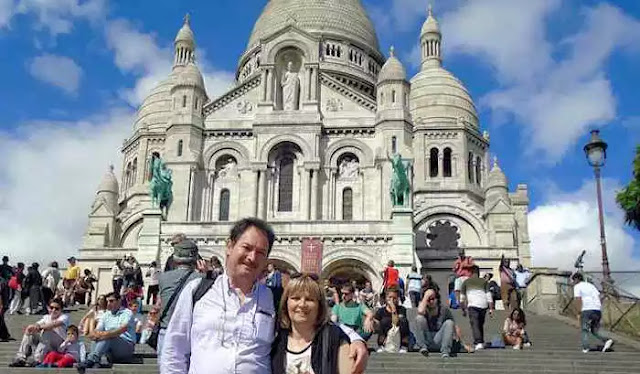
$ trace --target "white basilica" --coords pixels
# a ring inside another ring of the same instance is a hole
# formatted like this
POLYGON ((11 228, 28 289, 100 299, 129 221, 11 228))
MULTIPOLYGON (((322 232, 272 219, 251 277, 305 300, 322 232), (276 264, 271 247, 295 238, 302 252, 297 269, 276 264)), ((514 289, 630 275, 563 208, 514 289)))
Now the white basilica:
POLYGON ((414 264, 443 282, 459 249, 464 249, 485 271, 495 269, 502 254, 529 266, 530 256, 527 217, 529 199, 526 185, 518 185, 516 192, 509 192, 507 180, 495 159, 490 158, 488 133, 481 133, 478 115, 470 95, 460 80, 442 67, 441 47, 443 40, 438 23, 430 11, 420 33, 422 67, 410 80, 392 48, 387 59, 380 50, 375 30, 360 0, 269 0, 255 25, 245 50, 238 62, 235 86, 219 98, 209 98, 196 59, 196 42, 187 17, 175 40, 175 62, 167 78, 151 92, 139 109, 131 134, 122 147, 123 168, 120 184, 111 170, 104 176, 92 208, 80 258, 84 266, 92 266, 100 275, 100 291, 108 289, 111 265, 126 253, 132 253, 142 263, 165 260, 170 253, 169 237, 182 232, 196 241, 204 258, 215 254, 224 261, 224 244, 233 220, 254 215, 270 222, 278 235, 271 257, 281 267, 301 271, 304 240, 313 239, 322 249, 322 276, 367 279, 378 285, 382 268, 392 258, 404 274, 414 264), (173 173, 173 201, 165 220, 151 205, 149 193, 149 161, 153 152, 159 153, 173 173), (404 206, 392 206, 389 190, 393 171, 390 158, 399 152, 407 168, 412 191, 404 206))

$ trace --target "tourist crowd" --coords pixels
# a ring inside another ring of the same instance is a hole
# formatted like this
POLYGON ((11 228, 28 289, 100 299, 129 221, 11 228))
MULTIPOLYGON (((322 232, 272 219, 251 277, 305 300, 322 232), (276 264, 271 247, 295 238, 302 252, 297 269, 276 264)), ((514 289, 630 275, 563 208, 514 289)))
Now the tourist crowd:
MULTIPOLYGON (((453 264, 445 300, 440 297, 440 286, 428 275, 419 274, 416 267, 404 278, 391 260, 381 272, 382 287, 375 291, 370 282, 350 279, 320 279, 314 274, 292 273, 267 261, 276 235, 269 225, 258 219, 243 219, 234 225, 229 235, 224 269, 219 258, 203 259, 195 242, 180 233, 172 238, 173 251, 162 272, 154 261, 145 271, 133 256, 127 255, 112 266, 112 292, 97 297, 91 306, 96 279, 89 269, 82 271, 74 257, 69 257, 67 270, 62 275, 56 262, 40 273, 38 264, 10 266, 6 255, 0 268, 0 340, 12 339, 4 323, 4 314, 42 314, 41 320, 26 326, 17 354, 9 366, 76 367, 79 372, 106 364, 133 362, 135 344, 147 344, 157 349, 161 374, 211 371, 210 363, 215 361, 219 372, 236 371, 246 373, 362 373, 369 357, 366 342, 375 335, 376 351, 403 354, 414 350, 426 356, 435 351, 445 358, 461 352, 472 352, 486 348, 510 346, 518 350, 531 345, 524 312, 520 306, 530 275, 520 264, 513 270, 506 258, 501 259, 499 285, 489 272, 483 276, 472 258, 461 252, 453 264), (499 299, 508 313, 498 340, 486 341, 484 327, 487 315, 492 316, 499 299), (468 317, 472 335, 467 341, 451 309, 461 309, 463 316, 468 317), (65 311, 78 305, 90 306, 78 324, 74 326, 65 311), (146 304, 151 306, 146 316, 142 315, 145 276, 147 281, 146 304), (408 305, 416 310, 412 318, 407 312, 408 305)), ((574 276, 576 297, 582 310, 583 349, 588 352, 590 335, 602 341, 606 352, 614 342, 599 334, 600 302, 598 290, 578 273, 574 276)))

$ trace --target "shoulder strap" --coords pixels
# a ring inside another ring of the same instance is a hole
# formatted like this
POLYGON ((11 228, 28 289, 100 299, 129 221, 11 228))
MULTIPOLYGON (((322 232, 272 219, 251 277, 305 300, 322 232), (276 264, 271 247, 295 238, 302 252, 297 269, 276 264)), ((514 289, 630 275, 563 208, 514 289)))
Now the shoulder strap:
POLYGON ((214 278, 203 278, 198 286, 193 293, 192 302, 192 308, 196 306, 195 305, 209 290, 213 285, 214 284, 216 279, 214 278))
POLYGON ((330 337, 329 332, 329 324, 325 324, 322 333, 322 348, 324 364, 323 367, 323 374, 327 374, 331 373, 334 369, 329 367, 331 362, 330 357, 329 342, 330 337))
POLYGON ((168 302, 163 310, 161 315, 158 321, 163 321, 166 316, 168 312, 168 311, 176 300, 178 295, 180 294, 187 280, 193 272, 193 270, 192 270, 188 272, 179 280, 178 287, 176 288, 168 301, 168 302))

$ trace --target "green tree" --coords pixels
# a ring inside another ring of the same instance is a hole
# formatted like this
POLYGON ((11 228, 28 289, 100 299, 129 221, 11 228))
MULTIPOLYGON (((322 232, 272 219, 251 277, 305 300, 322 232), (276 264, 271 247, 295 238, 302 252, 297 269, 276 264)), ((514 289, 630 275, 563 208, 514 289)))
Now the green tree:
POLYGON ((625 219, 627 224, 634 227, 640 231, 640 146, 638 146, 636 152, 636 156, 633 163, 633 178, 625 188, 617 194, 616 199, 617 203, 625 212, 625 219))

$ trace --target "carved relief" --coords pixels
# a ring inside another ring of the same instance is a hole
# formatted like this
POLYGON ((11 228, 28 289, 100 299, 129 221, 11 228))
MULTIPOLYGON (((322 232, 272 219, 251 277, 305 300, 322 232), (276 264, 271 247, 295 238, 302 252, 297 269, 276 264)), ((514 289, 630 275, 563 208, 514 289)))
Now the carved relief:
POLYGON ((359 161, 354 156, 353 158, 349 157, 344 157, 339 165, 339 179, 348 180, 352 180, 358 178, 359 166, 359 161))
POLYGON ((337 98, 329 98, 326 103, 326 110, 331 112, 335 112, 340 111, 343 109, 343 104, 341 100, 337 98))
POLYGON ((246 114, 252 112, 253 108, 253 104, 252 103, 245 100, 244 101, 238 102, 237 105, 237 109, 240 114, 246 114))

